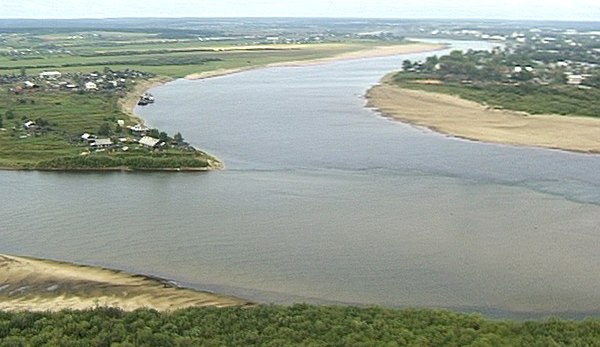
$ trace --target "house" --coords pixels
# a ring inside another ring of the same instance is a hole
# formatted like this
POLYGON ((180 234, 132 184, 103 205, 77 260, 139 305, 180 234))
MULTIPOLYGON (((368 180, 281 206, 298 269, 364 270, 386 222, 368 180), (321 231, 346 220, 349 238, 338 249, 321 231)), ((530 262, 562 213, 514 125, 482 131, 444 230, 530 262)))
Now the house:
POLYGON ((34 83, 30 81, 25 81, 24 84, 25 88, 29 88, 30 89, 35 88, 39 88, 39 86, 34 83))
POLYGON ((150 129, 140 124, 135 124, 137 125, 128 127, 132 134, 135 135, 142 136, 150 129))
POLYGON ((36 123, 33 121, 28 121, 24 123, 24 127, 29 130, 29 129, 33 129, 37 127, 36 123))
POLYGON ((145 147, 150 148, 157 148, 160 144, 161 141, 158 139, 154 138, 150 136, 144 136, 139 140, 139 144, 145 147))
POLYGON ((62 75, 60 72, 56 71, 44 71, 39 74, 39 77, 45 79, 57 79, 61 77, 62 75))
POLYGON ((570 85, 580 85, 582 82, 584 78, 582 75, 572 74, 571 75, 567 75, 567 84, 570 85))
POLYGON ((93 148, 107 148, 112 146, 113 144, 112 140, 107 138, 102 138, 104 139, 97 139, 89 145, 93 148))
POLYGON ((96 83, 89 81, 91 82, 86 82, 84 85, 84 87, 87 91, 96 90, 98 89, 96 83))

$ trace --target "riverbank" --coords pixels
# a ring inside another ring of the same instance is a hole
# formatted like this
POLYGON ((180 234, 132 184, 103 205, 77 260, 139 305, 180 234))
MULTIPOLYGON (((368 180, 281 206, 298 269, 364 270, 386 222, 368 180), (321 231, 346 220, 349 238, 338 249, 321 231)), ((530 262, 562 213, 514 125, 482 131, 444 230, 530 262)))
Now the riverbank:
POLYGON ((242 299, 179 287, 176 283, 167 280, 113 270, 54 261, 6 255, 0 255, 0 310, 13 311, 58 311, 64 309, 72 309, 83 310, 101 306, 117 307, 127 311, 143 308, 149 308, 161 311, 170 311, 184 308, 209 306, 220 307, 252 305, 251 303, 242 299))
POLYGON ((368 106, 376 109, 385 116, 411 124, 428 128, 434 131, 452 136, 471 140, 523 146, 531 146, 586 153, 600 153, 600 120, 586 117, 551 115, 532 115, 522 112, 493 109, 481 104, 449 95, 401 88, 392 83, 388 74, 380 83, 369 90, 366 95, 368 106))
POLYGON ((372 48, 358 51, 342 53, 334 56, 323 58, 304 60, 299 60, 246 67, 227 69, 220 69, 187 75, 185 78, 190 80, 203 79, 228 75, 256 69, 274 67, 296 67, 325 64, 340 61, 373 58, 391 56, 403 54, 407 54, 431 52, 447 48, 447 45, 416 42, 407 44, 388 46, 379 46, 372 48))

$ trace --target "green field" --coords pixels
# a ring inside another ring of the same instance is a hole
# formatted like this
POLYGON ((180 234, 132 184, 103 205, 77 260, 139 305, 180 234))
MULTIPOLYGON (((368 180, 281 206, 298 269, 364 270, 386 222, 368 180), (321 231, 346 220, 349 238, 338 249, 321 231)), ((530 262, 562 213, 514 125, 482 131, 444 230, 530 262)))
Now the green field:
POLYGON ((530 114, 551 114, 592 117, 600 117, 600 89, 596 88, 588 89, 581 89, 570 86, 542 86, 530 84, 513 85, 491 84, 466 84, 456 83, 432 84, 414 83, 420 79, 411 74, 399 73, 394 78, 395 83, 402 88, 416 89, 439 93, 454 95, 461 98, 477 102, 496 108, 526 112, 530 114))
POLYGON ((272 63, 323 58, 343 53, 367 49, 376 46, 404 43, 404 40, 389 41, 346 39, 336 39, 335 41, 282 43, 270 44, 254 40, 201 41, 189 38, 180 39, 164 38, 159 34, 134 32, 103 32, 87 31, 80 33, 43 34, 17 33, 4 36, 4 43, 0 45, 0 73, 19 73, 22 67, 33 75, 45 70, 59 70, 63 72, 88 72, 102 70, 106 65, 118 71, 126 68, 150 72, 161 75, 179 78, 194 73, 222 69, 262 66, 272 63))
POLYGON ((155 152, 141 148, 136 144, 129 144, 129 151, 90 152, 88 145, 80 140, 80 135, 84 133, 98 133, 101 127, 107 123, 114 137, 132 138, 125 127, 134 124, 134 120, 123 113, 118 105, 118 96, 112 94, 64 92, 60 91, 42 92, 35 92, 17 95, 3 89, 0 93, 0 99, 4 101, 0 106, 2 125, 0 132, 0 167, 9 168, 48 169, 70 169, 79 168, 83 169, 125 167, 150 169, 188 167, 207 167, 207 159, 213 159, 204 153, 173 150, 155 152), (24 128, 23 124, 29 120, 35 120, 39 123, 47 123, 46 129, 40 134, 31 133, 24 128), (125 120, 125 126, 118 129, 116 120, 125 120))
POLYGON ((288 307, 265 305, 241 308, 200 308, 186 309, 170 313, 161 313, 149 310, 139 310, 128 313, 116 309, 104 308, 88 311, 66 311, 55 313, 14 313, 0 312, 0 346, 237 346, 349 346, 353 347, 444 346, 600 346, 600 321, 593 319, 574 321, 553 319, 531 322, 497 321, 482 318, 482 316, 430 310, 314 306, 301 304, 288 307))

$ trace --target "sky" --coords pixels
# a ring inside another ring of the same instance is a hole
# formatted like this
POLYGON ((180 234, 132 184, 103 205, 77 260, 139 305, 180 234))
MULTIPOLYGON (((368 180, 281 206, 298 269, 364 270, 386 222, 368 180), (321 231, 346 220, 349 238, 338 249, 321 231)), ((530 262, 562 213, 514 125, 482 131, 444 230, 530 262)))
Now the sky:
POLYGON ((0 18, 103 18, 126 17, 345 17, 368 18, 456 18, 554 20, 600 21, 600 0, 416 0, 410 1, 392 0, 209 0, 49 0, 0 0, 0 18))

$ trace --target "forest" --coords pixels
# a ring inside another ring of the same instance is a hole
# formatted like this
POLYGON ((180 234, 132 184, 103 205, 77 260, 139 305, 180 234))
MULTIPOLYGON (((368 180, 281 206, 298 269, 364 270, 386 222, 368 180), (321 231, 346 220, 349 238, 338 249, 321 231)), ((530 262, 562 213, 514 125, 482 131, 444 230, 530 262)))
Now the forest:
POLYGON ((439 310, 393 309, 377 307, 323 306, 297 304, 292 306, 261 305, 249 307, 213 308, 193 308, 163 313, 145 309, 128 312, 115 308, 101 307, 86 311, 63 311, 55 313, 25 312, 0 312, 0 346, 234 346, 388 346, 600 346, 600 321, 593 319, 574 321, 551 318, 541 321, 528 321, 522 322, 487 319, 477 314, 465 314, 439 310))

